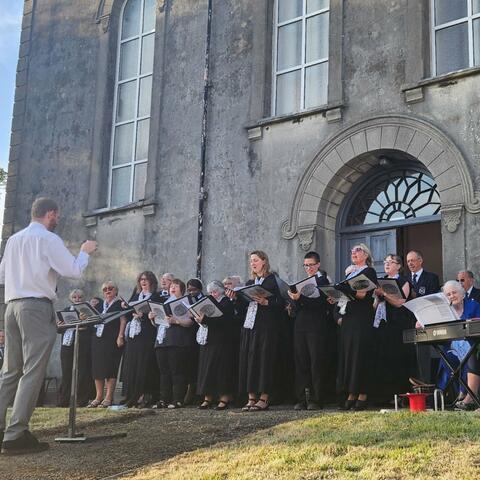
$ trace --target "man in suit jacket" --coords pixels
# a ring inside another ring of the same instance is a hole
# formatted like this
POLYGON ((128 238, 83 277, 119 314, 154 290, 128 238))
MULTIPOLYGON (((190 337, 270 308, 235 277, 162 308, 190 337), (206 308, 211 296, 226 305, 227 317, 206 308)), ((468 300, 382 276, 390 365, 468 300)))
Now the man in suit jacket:
POLYGON ((417 297, 436 293, 440 291, 440 284, 438 276, 435 273, 429 272, 423 269, 423 257, 420 251, 411 250, 407 255, 407 264, 410 271, 410 279, 417 297))
MULTIPOLYGON (((440 291, 440 284, 438 276, 434 273, 423 270, 423 256, 421 252, 413 250, 407 253, 407 264, 410 271, 410 280, 417 297, 436 293, 440 291)), ((432 366, 432 358, 433 348, 427 345, 418 345, 417 348, 418 373, 421 380, 428 383, 433 383, 432 366)))
POLYGON ((457 281, 461 283, 465 291, 466 297, 468 299, 472 299, 480 303, 480 289, 477 289, 474 285, 474 273, 468 270, 458 271, 457 277, 457 281))

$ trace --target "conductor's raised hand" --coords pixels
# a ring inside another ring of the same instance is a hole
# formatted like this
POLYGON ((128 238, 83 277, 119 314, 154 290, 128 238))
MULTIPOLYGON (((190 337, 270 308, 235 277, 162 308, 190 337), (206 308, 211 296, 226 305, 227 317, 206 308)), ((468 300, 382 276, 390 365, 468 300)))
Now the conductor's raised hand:
POLYGON ((96 241, 90 240, 86 240, 81 246, 80 250, 90 255, 96 251, 98 247, 98 243, 96 241))

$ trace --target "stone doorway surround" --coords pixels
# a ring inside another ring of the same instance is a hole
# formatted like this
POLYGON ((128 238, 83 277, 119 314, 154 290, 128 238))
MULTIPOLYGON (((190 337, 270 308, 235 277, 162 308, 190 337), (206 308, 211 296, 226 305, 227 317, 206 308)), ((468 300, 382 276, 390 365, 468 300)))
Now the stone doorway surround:
MULTIPOLYGON (((315 242, 335 242, 335 232, 342 202, 355 182, 378 163, 378 153, 382 151, 399 151, 413 157, 423 164, 436 182, 442 205, 441 209, 444 262, 448 257, 446 253, 454 241, 456 245, 465 245, 465 229, 460 228, 464 210, 469 213, 480 213, 480 199, 475 196, 472 180, 466 161, 458 148, 441 130, 425 120, 411 116, 386 114, 362 120, 348 127, 327 140, 306 170, 299 182, 291 205, 288 219, 282 224, 282 238, 291 239, 297 236, 302 250, 309 250, 315 242), (316 232, 321 238, 315 239, 316 232), (452 238, 449 242, 448 233, 452 238)), ((444 268, 445 274, 465 266, 465 252, 457 252, 454 265, 444 268)))

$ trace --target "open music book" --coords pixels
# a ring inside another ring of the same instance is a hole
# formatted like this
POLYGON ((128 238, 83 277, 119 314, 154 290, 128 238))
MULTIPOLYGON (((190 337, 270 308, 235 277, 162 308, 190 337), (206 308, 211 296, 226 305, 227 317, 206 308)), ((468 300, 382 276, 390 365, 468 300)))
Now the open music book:
POLYGON ((405 303, 404 306, 413 312, 418 322, 423 326, 452 322, 459 320, 459 316, 446 297, 441 293, 437 293, 416 298, 405 303))
POLYGON ((214 318, 223 316, 223 313, 218 302, 214 298, 213 296, 209 295, 202 298, 191 306, 187 308, 197 316, 204 315, 207 317, 214 318))
POLYGON ((83 302, 78 304, 74 304, 73 307, 78 314, 79 319, 82 315, 85 317, 85 321, 92 320, 96 318, 100 319, 101 323, 106 324, 119 318, 124 315, 134 310, 132 309, 125 310, 109 313, 101 314, 88 302, 83 302))
POLYGON ((316 298, 320 296, 320 293, 317 284, 316 275, 313 275, 302 280, 294 284, 290 285, 290 290, 294 293, 300 292, 299 293, 306 297, 312 298, 316 298))
POLYGON ((248 286, 238 287, 234 288, 234 291, 239 295, 243 297, 247 302, 255 301, 254 296, 260 296, 258 297, 268 298, 274 295, 269 291, 264 288, 259 284, 253 284, 248 286))

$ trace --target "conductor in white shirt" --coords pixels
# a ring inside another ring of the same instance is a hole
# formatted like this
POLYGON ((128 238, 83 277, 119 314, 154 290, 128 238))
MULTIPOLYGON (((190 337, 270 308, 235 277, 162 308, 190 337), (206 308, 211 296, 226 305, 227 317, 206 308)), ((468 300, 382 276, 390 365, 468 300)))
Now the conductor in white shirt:
POLYGON ((31 211, 31 222, 29 226, 10 237, 7 242, 0 266, 0 284, 5 284, 5 303, 7 304, 5 316, 5 328, 6 342, 3 377, 0 381, 0 442, 3 441, 1 454, 12 455, 37 452, 48 449, 48 443, 41 443, 29 432, 28 427, 44 379, 49 358, 56 336, 56 325, 52 301, 56 298, 57 281, 59 277, 80 278, 89 260, 89 255, 97 249, 97 242, 88 240, 82 244, 78 256, 74 257, 68 250, 59 236, 53 233, 58 223, 60 215, 58 205, 50 198, 39 198, 34 201, 31 211), (6 417, 7 407, 13 400, 13 407, 9 425, 6 428, 6 417))

